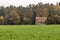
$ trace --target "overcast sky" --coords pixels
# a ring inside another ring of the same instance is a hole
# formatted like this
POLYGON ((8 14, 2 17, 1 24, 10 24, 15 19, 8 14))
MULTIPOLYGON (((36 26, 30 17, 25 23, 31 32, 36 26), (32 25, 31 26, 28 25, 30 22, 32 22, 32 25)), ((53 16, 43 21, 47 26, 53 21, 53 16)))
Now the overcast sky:
POLYGON ((52 3, 56 4, 56 2, 60 2, 60 0, 0 0, 0 7, 1 5, 4 6, 9 6, 12 5, 17 6, 21 5, 19 6, 23 5, 21 6, 26 6, 30 4, 37 4, 38 2, 47 3, 52 3))

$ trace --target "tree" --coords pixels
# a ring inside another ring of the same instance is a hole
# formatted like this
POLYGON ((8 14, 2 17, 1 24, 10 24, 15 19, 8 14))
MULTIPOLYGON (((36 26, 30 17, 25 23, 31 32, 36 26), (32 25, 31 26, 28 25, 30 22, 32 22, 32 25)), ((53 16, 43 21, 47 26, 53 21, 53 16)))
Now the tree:
POLYGON ((5 12, 4 14, 5 10, 4 6, 1 6, 0 9, 0 20, 1 24, 4 24, 5 22, 5 12))
POLYGON ((8 24, 19 24, 20 22, 20 15, 19 17, 17 9, 14 9, 10 10, 10 11, 7 17, 8 24))
POLYGON ((3 25, 4 23, 4 17, 2 16, 0 16, 0 25, 3 25))
POLYGON ((22 12, 20 16, 21 22, 22 25, 24 21, 24 19, 23 21, 24 16, 22 12))
POLYGON ((31 24, 35 24, 36 18, 36 11, 34 11, 33 14, 33 18, 32 22, 34 23, 31 24))

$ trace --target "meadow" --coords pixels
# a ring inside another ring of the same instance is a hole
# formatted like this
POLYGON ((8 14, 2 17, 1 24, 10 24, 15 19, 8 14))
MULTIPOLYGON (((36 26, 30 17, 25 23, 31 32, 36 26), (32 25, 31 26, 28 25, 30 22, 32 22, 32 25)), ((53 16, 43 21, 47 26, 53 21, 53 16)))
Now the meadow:
POLYGON ((60 25, 0 25, 0 40, 60 40, 60 25))

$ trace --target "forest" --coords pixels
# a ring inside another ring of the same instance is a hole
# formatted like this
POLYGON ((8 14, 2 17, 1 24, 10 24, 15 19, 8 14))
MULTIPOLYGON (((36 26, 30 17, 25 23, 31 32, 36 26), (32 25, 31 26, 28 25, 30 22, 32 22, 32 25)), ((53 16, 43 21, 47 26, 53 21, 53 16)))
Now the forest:
POLYGON ((46 23, 44 24, 60 24, 60 2, 58 2, 55 4, 51 3, 51 4, 48 3, 44 4, 40 2, 41 3, 35 4, 37 5, 33 4, 30 4, 27 6, 26 7, 20 6, 17 7, 12 5, 8 6, 9 7, 0 6, 0 25, 18 25, 27 24, 31 24, 32 25, 33 24, 34 26, 35 22, 35 18, 38 17, 47 17, 46 23))

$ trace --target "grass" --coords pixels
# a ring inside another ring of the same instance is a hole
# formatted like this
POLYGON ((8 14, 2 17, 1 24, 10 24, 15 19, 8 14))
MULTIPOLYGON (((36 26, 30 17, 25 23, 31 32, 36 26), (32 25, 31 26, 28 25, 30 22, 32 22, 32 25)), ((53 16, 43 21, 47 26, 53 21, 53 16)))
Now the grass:
POLYGON ((60 25, 0 25, 0 40, 60 40, 60 25))

